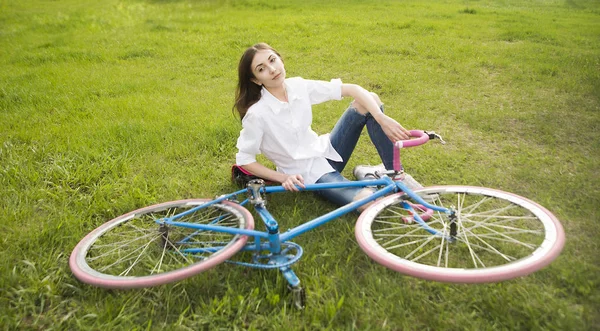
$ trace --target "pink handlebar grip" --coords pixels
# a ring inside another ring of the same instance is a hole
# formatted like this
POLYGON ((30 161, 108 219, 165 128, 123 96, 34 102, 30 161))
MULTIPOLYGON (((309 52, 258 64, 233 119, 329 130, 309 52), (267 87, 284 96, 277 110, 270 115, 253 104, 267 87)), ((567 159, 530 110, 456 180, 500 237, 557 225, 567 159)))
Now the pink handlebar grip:
POLYGON ((419 130, 410 130, 410 136, 416 139, 414 139, 402 140, 395 143, 396 148, 413 147, 418 146, 423 144, 427 142, 429 140, 429 136, 423 131, 419 130))
POLYGON ((402 148, 419 146, 425 143, 429 140, 429 136, 423 131, 419 130, 410 130, 410 136, 416 139, 412 139, 397 141, 394 145, 394 149, 393 164, 395 172, 401 172, 402 168, 400 157, 400 149, 402 148))

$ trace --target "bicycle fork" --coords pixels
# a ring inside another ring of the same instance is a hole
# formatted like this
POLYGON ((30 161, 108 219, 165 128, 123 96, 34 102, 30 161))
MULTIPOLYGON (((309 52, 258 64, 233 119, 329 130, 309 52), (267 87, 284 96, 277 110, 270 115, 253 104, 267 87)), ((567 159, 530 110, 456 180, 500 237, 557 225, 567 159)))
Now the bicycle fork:
MULTIPOLYGON (((267 229, 268 235, 268 250, 270 253, 265 257, 269 259, 266 263, 272 268, 277 267, 285 278, 292 293, 293 297, 293 302, 297 309, 302 309, 305 307, 306 297, 305 290, 300 285, 300 281, 290 266, 297 261, 302 253, 302 249, 298 245, 291 243, 285 243, 286 249, 282 250, 282 244, 280 238, 279 225, 265 207, 266 201, 261 194, 264 189, 264 180, 251 180, 247 186, 250 197, 249 202, 253 204, 256 211, 261 217, 267 229), (295 249, 297 254, 287 256, 286 251, 291 248, 295 249)), ((261 266, 260 260, 263 256, 260 255, 262 246, 260 240, 257 236, 254 243, 256 248, 254 260, 256 268, 261 266)))

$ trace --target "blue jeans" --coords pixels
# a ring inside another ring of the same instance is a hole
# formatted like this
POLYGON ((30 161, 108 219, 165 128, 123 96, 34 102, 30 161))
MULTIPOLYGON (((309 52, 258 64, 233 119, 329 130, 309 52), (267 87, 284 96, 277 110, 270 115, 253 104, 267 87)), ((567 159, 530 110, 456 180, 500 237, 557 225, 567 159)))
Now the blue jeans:
MULTIPOLYGON (((381 127, 369 113, 365 115, 358 113, 354 107, 350 106, 339 119, 331 133, 330 138, 332 145, 341 157, 343 161, 339 162, 328 160, 330 164, 335 170, 320 177, 315 183, 332 183, 350 181, 341 175, 341 174, 354 150, 363 129, 366 126, 370 138, 375 146, 386 169, 393 169, 393 144, 385 134, 381 127)), ((365 188, 358 187, 346 187, 348 188, 331 189, 316 191, 317 194, 338 205, 344 205, 352 202, 357 194, 365 188)), ((383 104, 380 109, 383 111, 383 104)))

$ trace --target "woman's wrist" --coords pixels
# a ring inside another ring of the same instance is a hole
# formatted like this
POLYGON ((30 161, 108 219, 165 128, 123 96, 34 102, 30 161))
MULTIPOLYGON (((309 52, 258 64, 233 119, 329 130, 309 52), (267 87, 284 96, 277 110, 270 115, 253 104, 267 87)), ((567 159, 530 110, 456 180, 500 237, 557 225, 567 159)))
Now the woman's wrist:
POLYGON ((377 122, 381 124, 381 122, 379 122, 387 116, 380 110, 376 113, 371 113, 371 115, 377 122))
POLYGON ((292 175, 287 174, 279 173, 280 174, 280 178, 279 182, 282 183, 283 183, 289 179, 292 175))

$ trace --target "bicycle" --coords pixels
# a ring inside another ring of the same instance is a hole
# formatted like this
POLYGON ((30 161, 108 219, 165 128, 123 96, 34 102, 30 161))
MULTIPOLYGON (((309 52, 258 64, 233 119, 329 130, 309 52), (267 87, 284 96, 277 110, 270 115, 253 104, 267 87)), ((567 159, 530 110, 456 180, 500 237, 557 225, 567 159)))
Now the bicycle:
POLYGON ((305 307, 305 291, 291 267, 303 254, 303 248, 290 240, 367 204, 371 204, 360 214, 355 227, 355 236, 360 247, 372 260, 401 273, 433 281, 467 283, 497 282, 527 275, 546 266, 558 256, 564 245, 564 231, 556 216, 537 203, 514 194, 488 188, 467 186, 435 186, 412 191, 401 182, 395 182, 390 177, 402 171, 399 153, 401 148, 421 145, 441 136, 412 129, 412 139, 396 143, 394 170, 378 175, 376 179, 343 183, 306 185, 305 191, 355 186, 377 188, 372 195, 339 208, 284 232, 280 231, 278 223, 266 208, 265 194, 285 192, 283 186, 265 186, 261 179, 251 180, 246 188, 211 199, 192 199, 167 202, 138 209, 107 222, 91 232, 76 245, 68 262, 73 273, 80 281, 100 287, 124 289, 154 286, 185 279, 226 261, 248 267, 280 270, 293 293, 294 303, 299 309, 305 307), (266 231, 255 231, 253 215, 243 206, 250 203, 264 223, 266 231), (229 261, 239 251, 252 251, 251 261, 229 261), (242 203, 235 200, 239 196, 246 196, 242 203))

